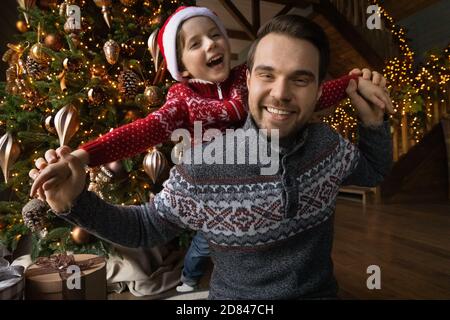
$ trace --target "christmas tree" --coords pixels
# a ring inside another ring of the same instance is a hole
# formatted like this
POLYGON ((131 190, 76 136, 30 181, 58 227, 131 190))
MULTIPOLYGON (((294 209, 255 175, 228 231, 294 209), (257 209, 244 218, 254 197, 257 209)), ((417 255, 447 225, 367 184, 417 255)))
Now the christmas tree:
MULTIPOLYGON (((0 202, 0 241, 11 250, 15 249, 19 240, 25 235, 32 233, 32 257, 67 251, 82 253, 106 254, 110 251, 109 245, 97 239, 92 239, 85 231, 71 226, 48 212, 44 203, 36 199, 30 201, 29 194, 31 182, 28 173, 37 158, 43 157, 46 150, 66 144, 74 149, 83 143, 93 139, 117 127, 145 116, 161 106, 168 88, 172 83, 166 72, 156 44, 156 36, 158 29, 168 16, 180 5, 192 5, 194 1, 130 0, 65 0, 18 0, 19 19, 17 26, 21 33, 15 36, 4 52, 3 59, 9 66, 6 72, 6 83, 0 83, 0 160, 4 181, 0 185, 0 190, 7 200, 0 202)), ((170 166, 170 152, 173 145, 168 143, 142 155, 90 169, 89 189, 112 203, 127 205, 147 202, 152 193, 158 192, 170 166)))

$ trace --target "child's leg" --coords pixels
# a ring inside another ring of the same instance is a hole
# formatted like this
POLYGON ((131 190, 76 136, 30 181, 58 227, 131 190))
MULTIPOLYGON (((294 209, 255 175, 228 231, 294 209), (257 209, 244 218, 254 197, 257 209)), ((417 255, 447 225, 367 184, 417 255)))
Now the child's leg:
POLYGON ((184 266, 181 281, 186 284, 192 287, 195 287, 200 279, 203 275, 206 267, 207 259, 210 255, 208 243, 201 233, 197 233, 194 237, 189 248, 184 261, 184 266))

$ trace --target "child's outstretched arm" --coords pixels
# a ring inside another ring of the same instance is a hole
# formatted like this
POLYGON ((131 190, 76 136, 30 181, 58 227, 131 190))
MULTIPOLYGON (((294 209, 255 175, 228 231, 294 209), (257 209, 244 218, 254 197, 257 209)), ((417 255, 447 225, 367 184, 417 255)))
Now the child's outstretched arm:
POLYGON ((335 109, 340 102, 347 97, 346 90, 349 84, 350 80, 357 80, 360 74, 351 72, 349 75, 346 75, 337 79, 326 81, 323 84, 322 90, 322 94, 316 106, 315 111, 321 111, 327 109, 335 109))
MULTIPOLYGON (((73 151, 72 155, 77 157, 81 161, 82 165, 88 165, 92 167, 129 157, 142 152, 149 148, 167 140, 176 128, 186 128, 189 116, 186 104, 179 99, 171 98, 161 108, 144 118, 118 128, 98 138, 83 145, 77 150, 73 151)), ((33 196, 38 192, 42 194, 41 186, 45 191, 58 185, 67 179, 70 175, 70 171, 67 164, 63 159, 59 159, 54 150, 49 150, 45 153, 49 164, 56 164, 36 179, 30 191, 30 195, 33 196)))
MULTIPOLYGON (((361 70, 357 68, 355 68, 347 75, 337 79, 324 82, 321 97, 317 103, 315 111, 317 112, 329 114, 333 111, 342 100, 348 97, 346 91, 347 88, 351 80, 358 81, 358 90, 367 101, 378 106, 386 105, 390 106, 389 101, 383 101, 382 105, 381 100, 386 98, 378 95, 373 86, 368 86, 369 82, 378 86, 384 88, 386 84, 386 80, 380 73, 365 68, 361 70)), ((391 112, 389 107, 386 111, 391 112)))

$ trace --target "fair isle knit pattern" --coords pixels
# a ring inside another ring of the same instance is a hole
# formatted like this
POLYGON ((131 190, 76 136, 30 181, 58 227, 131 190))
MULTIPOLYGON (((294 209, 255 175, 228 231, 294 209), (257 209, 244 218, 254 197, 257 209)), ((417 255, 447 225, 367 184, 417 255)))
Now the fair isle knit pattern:
MULTIPOLYGON (((169 178, 164 184, 164 189, 147 204, 139 206, 119 206, 108 204, 91 192, 83 191, 73 203, 71 210, 59 216, 82 227, 99 237, 128 247, 150 247, 169 241, 185 228, 199 230, 209 242, 214 266, 210 284, 210 299, 274 299, 335 298, 337 290, 331 258, 335 201, 339 186, 347 183, 365 186, 373 186, 379 183, 389 170, 392 157, 389 127, 387 121, 381 126, 374 128, 359 127, 359 143, 357 147, 344 139, 325 124, 311 124, 289 139, 288 144, 280 143, 280 167, 276 174, 271 176, 260 176, 261 163, 232 165, 208 164, 182 164, 174 167, 169 178)), ((242 129, 257 128, 250 115, 242 129)), ((206 144, 194 146, 191 150, 203 149, 206 144)), ((247 159, 250 153, 246 148, 245 155, 247 159)))
MULTIPOLYGON (((269 181, 259 181, 258 177, 252 177, 255 182, 249 183, 241 182, 240 177, 244 180, 248 179, 245 172, 241 172, 232 184, 228 183, 219 184, 216 180, 204 181, 199 185, 180 165, 177 170, 172 170, 172 176, 166 183, 164 189, 155 200, 155 206, 161 216, 184 228, 189 228, 195 230, 201 230, 213 245, 228 247, 252 247, 260 245, 268 245, 275 242, 286 239, 322 223, 330 217, 334 210, 334 202, 342 181, 351 171, 357 162, 359 154, 352 145, 336 134, 336 140, 333 146, 329 149, 328 154, 312 167, 302 172, 294 179, 299 191, 297 214, 291 219, 286 219, 282 197, 283 186, 279 176, 275 176, 269 181), (188 192, 179 192, 175 190, 185 190, 188 192)), ((308 129, 316 136, 320 136, 319 132, 326 133, 322 125, 315 125, 308 129)))
MULTIPOLYGON (((161 108, 146 117, 115 129, 94 140, 81 145, 80 148, 89 153, 89 166, 93 167, 103 164, 133 156, 143 152, 151 147, 169 140, 172 132, 178 128, 188 129, 193 135, 194 121, 201 121, 203 131, 214 128, 223 132, 228 128, 236 127, 242 124, 247 115, 246 64, 233 68, 228 79, 222 83, 216 84, 196 79, 192 79, 185 83, 176 83, 169 89, 166 102, 161 108)), ((345 76, 338 79, 324 82, 322 95, 317 104, 316 111, 336 107, 339 102, 346 97, 346 89, 351 78, 357 80, 357 76, 345 76)))

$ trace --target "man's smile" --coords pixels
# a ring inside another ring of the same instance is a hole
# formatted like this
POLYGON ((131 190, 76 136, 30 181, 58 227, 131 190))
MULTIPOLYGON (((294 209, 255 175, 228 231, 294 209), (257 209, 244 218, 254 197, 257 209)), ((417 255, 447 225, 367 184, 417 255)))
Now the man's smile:
POLYGON ((290 116, 294 114, 296 112, 288 110, 277 108, 270 106, 263 106, 264 110, 268 113, 271 119, 280 121, 281 120, 286 120, 290 118, 290 116))

